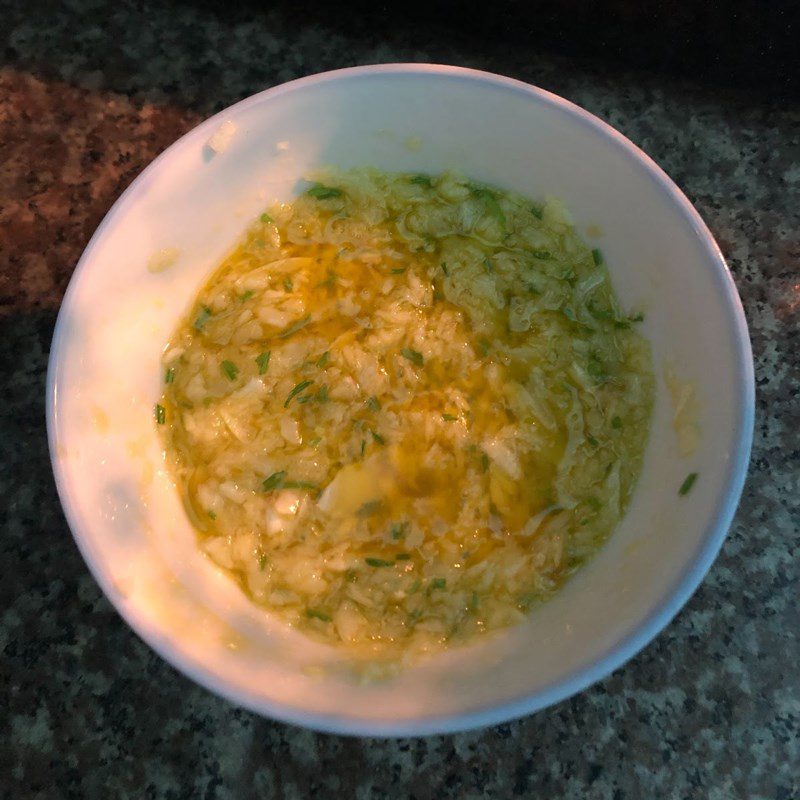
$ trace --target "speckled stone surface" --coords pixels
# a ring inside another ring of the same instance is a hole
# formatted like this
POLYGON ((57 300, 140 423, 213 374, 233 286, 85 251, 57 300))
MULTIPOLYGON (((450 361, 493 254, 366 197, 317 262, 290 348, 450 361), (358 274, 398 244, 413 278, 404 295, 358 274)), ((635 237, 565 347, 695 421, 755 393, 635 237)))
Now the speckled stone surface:
POLYGON ((683 798, 788 800, 800 797, 800 706, 798 624, 800 489, 800 113, 797 106, 735 92, 539 56, 520 47, 457 40, 432 32, 374 32, 355 24, 331 30, 269 10, 231 16, 176 2, 0 3, 0 373, 3 385, 0 426, 0 792, 2 798, 330 798, 683 798), (157 153, 209 113, 267 86, 312 72, 354 64, 404 60, 446 62, 501 72, 535 83, 577 102, 623 131, 666 169, 704 215, 728 259, 745 305, 755 351, 758 399, 753 459, 741 506, 721 555, 697 594, 658 639, 623 668, 580 695, 533 716, 477 733, 415 740, 359 740, 320 735, 264 720, 218 699, 176 673, 133 635, 100 593, 78 554, 61 512, 50 473, 44 426, 44 385, 47 354, 58 306, 77 259, 96 225, 122 190, 157 153))

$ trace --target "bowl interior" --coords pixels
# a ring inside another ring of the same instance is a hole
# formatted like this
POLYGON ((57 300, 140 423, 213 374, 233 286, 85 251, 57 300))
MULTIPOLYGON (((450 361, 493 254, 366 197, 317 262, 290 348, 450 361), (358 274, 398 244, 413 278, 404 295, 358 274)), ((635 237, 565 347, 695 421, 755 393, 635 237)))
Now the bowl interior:
POLYGON ((77 541, 101 587, 136 631, 166 658, 202 684, 262 713, 324 729, 358 733, 423 733, 482 725, 534 710, 576 691, 619 665, 660 630, 696 587, 721 544, 744 480, 752 422, 752 372, 746 328, 732 281, 703 223, 668 179, 624 138, 587 114, 554 96, 496 76, 444 67, 392 66, 341 71, 296 82, 252 97, 198 127, 157 159, 114 206, 82 257, 61 311, 51 358, 49 421, 54 465, 64 506, 77 541), (652 342, 659 388, 644 469, 627 516, 607 545, 561 592, 523 625, 417 665, 389 681, 364 684, 342 656, 280 626, 250 604, 231 581, 196 551, 192 532, 163 463, 153 420, 153 405, 160 391, 160 357, 163 346, 206 276, 260 210, 275 199, 288 199, 309 169, 326 164, 437 172, 449 167, 536 198, 551 194, 565 199, 581 232, 594 225, 623 306, 645 309, 644 333, 652 342), (680 457, 662 373, 667 360, 697 389, 701 443, 689 458, 680 457), (146 268, 152 253, 166 246, 180 250, 175 266, 155 275, 146 268), (211 134, 227 119, 237 127, 228 149, 217 154, 206 145, 211 134), (689 496, 678 497, 680 482, 693 470, 701 475, 689 496))

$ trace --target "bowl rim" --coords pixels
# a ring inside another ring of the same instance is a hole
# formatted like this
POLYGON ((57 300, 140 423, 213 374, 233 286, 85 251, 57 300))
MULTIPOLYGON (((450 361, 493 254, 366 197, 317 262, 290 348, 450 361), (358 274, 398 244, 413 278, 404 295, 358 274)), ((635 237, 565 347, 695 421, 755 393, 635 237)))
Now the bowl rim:
POLYGON ((754 363, 744 310, 732 276, 716 241, 693 205, 666 173, 644 152, 613 127, 569 100, 520 80, 480 70, 438 64, 390 63, 331 70, 290 81, 247 97, 198 124, 158 155, 132 182, 110 208, 86 246, 71 277, 55 325, 48 364, 46 388, 46 420, 51 463, 60 500, 73 538, 91 573, 117 612, 140 638, 174 668, 213 693, 262 716, 324 732, 342 735, 391 737, 432 735, 465 731, 510 721, 549 707, 578 693, 625 664, 659 634, 694 594, 718 554, 734 516, 746 478, 753 433, 755 407, 754 363), (530 100, 546 104, 606 138, 630 158, 636 161, 673 203, 700 240, 733 330, 737 380, 735 443, 717 503, 694 553, 686 561, 686 568, 646 618, 592 662, 580 666, 543 690, 521 695, 505 702, 471 710, 400 721, 389 718, 362 720, 331 713, 311 712, 234 687, 207 667, 184 654, 150 624, 119 599, 83 531, 88 525, 79 513, 67 467, 59 454, 60 422, 58 396, 66 326, 76 287, 106 229, 127 209, 138 189, 163 161, 198 138, 207 137, 226 116, 279 96, 332 81, 349 80, 378 75, 406 75, 448 77, 478 83, 526 96, 530 100))

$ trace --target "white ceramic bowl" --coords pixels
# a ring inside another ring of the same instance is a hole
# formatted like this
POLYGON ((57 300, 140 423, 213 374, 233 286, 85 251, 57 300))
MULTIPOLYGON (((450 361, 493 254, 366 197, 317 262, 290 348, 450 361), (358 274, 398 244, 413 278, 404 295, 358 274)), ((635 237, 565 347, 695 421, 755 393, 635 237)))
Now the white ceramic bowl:
POLYGON ((275 718, 342 734, 398 735, 454 731, 495 723, 535 711, 576 693, 624 663, 660 631, 694 592, 721 546, 743 486, 752 434, 754 391, 751 353, 745 320, 731 276, 708 229, 685 197, 649 158, 608 125, 559 97, 508 78, 446 66, 388 65, 326 73, 286 84, 244 100, 194 129, 155 160, 117 201, 92 238, 73 276, 56 325, 48 379, 48 422, 52 461, 64 510, 81 552, 102 589, 133 629, 161 655, 195 681, 247 708, 275 718), (625 521, 598 555, 526 623, 484 641, 429 660, 384 683, 359 684, 338 654, 278 624, 248 603, 237 587, 194 548, 194 537, 162 461, 152 411, 160 389, 162 347, 206 276, 255 215, 270 201, 289 198, 299 178, 311 168, 325 164, 436 172, 448 168, 538 198, 549 193, 564 198, 582 231, 595 224, 622 304, 646 309, 643 331, 651 339, 659 378, 652 430, 640 481, 625 521), (694 455, 679 457, 661 367, 667 359, 697 388, 702 437, 694 455), (152 253, 167 246, 181 250, 175 266, 158 275, 146 269, 152 253), (214 154, 206 142, 229 119, 237 128, 227 151, 214 154), (701 475, 689 496, 677 496, 683 477, 696 470, 701 475))

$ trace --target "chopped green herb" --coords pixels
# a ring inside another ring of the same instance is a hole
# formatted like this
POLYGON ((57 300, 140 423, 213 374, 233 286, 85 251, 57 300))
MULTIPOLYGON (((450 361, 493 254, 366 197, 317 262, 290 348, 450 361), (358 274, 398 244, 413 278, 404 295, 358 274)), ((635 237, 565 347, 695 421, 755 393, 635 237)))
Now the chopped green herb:
POLYGON ((541 260, 548 260, 552 258, 552 255, 549 250, 543 249, 530 250, 531 254, 534 258, 541 260))
POLYGON ((324 287, 329 289, 334 287, 337 277, 336 273, 332 270, 328 269, 326 279, 319 283, 317 287, 324 287))
POLYGON ((315 447, 321 443, 322 439, 323 438, 316 436, 318 437, 314 437, 308 441, 308 445, 311 447, 315 447))
POLYGON ((262 482, 262 486, 263 490, 268 492, 281 487, 286 476, 286 471, 279 471, 274 473, 273 473, 262 482))
POLYGON ((411 560, 411 556, 410 554, 405 552, 401 552, 396 554, 395 559, 397 561, 411 560))
POLYGON ((638 312, 637 314, 628 317, 629 322, 634 323, 640 322, 644 321, 644 312, 638 312))
POLYGON ((293 283, 292 278, 288 276, 284 278, 283 283, 284 290, 288 293, 293 292, 293 283))
POLYGON ((165 410, 163 406, 159 404, 156 404, 155 409, 155 417, 157 424, 161 425, 165 423, 165 410))
POLYGON ((375 442, 381 445, 385 445, 385 438, 372 429, 371 434, 375 442))
POLYGON ((378 568, 383 567, 390 567, 394 566, 394 561, 387 560, 373 557, 366 557, 364 560, 367 565, 378 568))
POLYGON ((260 219, 261 223, 270 223, 273 221, 270 215, 265 212, 261 214, 260 219))
POLYGON ((223 360, 220 365, 221 372, 231 381, 233 381, 237 378, 239 371, 238 367, 232 362, 228 360, 223 360))
POLYGON ((319 491, 320 487, 316 484, 312 482, 300 480, 301 481, 288 480, 284 480, 281 485, 282 488, 291 489, 302 489, 312 491, 319 491))
POLYGON ((399 274, 403 274, 406 270, 406 268, 394 268, 391 270, 391 274, 397 275, 399 274))
POLYGON ((296 322, 284 330, 282 333, 278 334, 279 338, 287 338, 300 330, 309 324, 311 320, 311 315, 307 315, 307 316, 296 322))
POLYGON ((494 267, 491 261, 488 257, 485 257, 483 261, 484 267, 486 272, 490 274, 494 273, 494 267))
POLYGON ((598 498, 594 497, 589 497, 586 501, 587 505, 589 505, 593 510, 598 511, 601 509, 602 505, 598 498))
POLYGON ((591 377, 592 377, 598 382, 602 383, 608 378, 608 374, 600 361, 595 358, 591 358, 587 364, 587 371, 591 377))
POLYGON ((410 178, 410 183, 423 186, 430 188, 432 187, 432 183, 431 178, 427 175, 422 174, 418 174, 410 178))
POLYGON ((311 608, 306 608, 306 617, 317 619, 327 623, 327 622, 331 622, 332 617, 328 614, 319 610, 311 608))
POLYGON ((592 254, 593 260, 595 265, 598 266, 602 265, 604 261, 602 253, 599 249, 596 248, 592 250, 592 254))
POLYGON ((328 387, 327 384, 323 384, 317 391, 315 395, 315 400, 320 403, 326 403, 329 399, 328 387))
POLYGON ((364 401, 369 410, 376 412, 381 411, 381 405, 377 397, 373 396, 364 401))
POLYGON ((441 262, 441 267, 445 275, 445 276, 449 276, 449 269, 446 262, 441 262))
POLYGON ((687 476, 681 485, 678 492, 680 496, 685 496, 690 492, 698 477, 698 473, 694 472, 687 475, 687 476))
POLYGON ((622 419, 618 416, 615 415, 611 420, 611 427, 614 429, 620 429, 622 426, 622 419))
POLYGON ((531 214, 538 219, 542 220, 543 214, 543 208, 539 206, 531 206, 529 209, 531 214))
POLYGON ((378 512, 382 505, 381 500, 373 500, 365 503, 358 509, 357 514, 361 518, 372 516, 378 512))
POLYGON ((484 204, 485 209, 487 213, 499 221, 501 225, 505 226, 506 222, 505 215, 497 199, 496 194, 487 188, 473 185, 470 189, 473 196, 481 200, 484 204))
POLYGON ((442 419, 449 422, 458 420, 458 417, 454 415, 447 413, 443 414, 442 415, 442 419))
POLYGON ((595 447, 599 446, 599 443, 597 439, 592 435, 588 435, 587 440, 591 446, 595 447))
POLYGON ((347 581, 352 583, 357 581, 358 576, 356 570, 350 568, 345 571, 345 578, 347 581))
POLYGON ((360 449, 360 453, 362 457, 364 456, 366 447, 366 440, 362 440, 360 449))
POLYGON ((255 359, 258 369, 259 375, 262 375, 266 373, 268 368, 271 356, 271 351, 264 351, 255 359))
POLYGON ((414 594, 420 589, 421 585, 421 580, 417 579, 411 584, 408 590, 408 594, 414 594))
POLYGON ((486 453, 482 453, 481 458, 481 468, 484 473, 488 471, 490 464, 490 459, 486 453))
POLYGON ((410 348, 402 348, 400 352, 402 356, 417 366, 422 366, 424 362, 423 355, 419 352, 410 348))
POLYGON ((199 331, 202 330, 205 325, 212 315, 210 308, 204 305, 201 305, 200 310, 193 324, 194 328, 199 331))
POLYGON ((260 571, 264 571, 267 562, 267 558, 265 554, 261 553, 258 558, 258 566, 260 571))
POLYGON ((342 190, 334 187, 326 186, 322 184, 316 184, 307 190, 307 194, 316 199, 320 200, 339 197, 343 194, 342 190))
POLYGON ((318 359, 316 362, 316 366, 319 368, 324 368, 328 364, 329 360, 329 351, 325 351, 318 359))
POLYGON ((584 518, 580 520, 579 525, 581 526, 585 526, 589 524, 590 520, 588 518, 584 518))
POLYGON ((254 296, 254 292, 251 290, 246 290, 240 297, 240 302, 244 303, 245 302, 249 299, 254 296))
POLYGON ((175 374, 175 368, 168 368, 166 371, 164 380, 166 384, 170 384, 174 382, 175 374))
POLYGON ((431 580, 430 589, 434 590, 439 589, 444 589, 446 586, 446 579, 438 577, 431 580))
POLYGON ((404 536, 409 524, 407 521, 402 523, 396 523, 391 526, 390 533, 392 540, 398 540, 404 536))
POLYGON ((563 315, 572 322, 576 322, 576 317, 574 312, 571 308, 567 306, 563 306, 560 310, 563 315))
POLYGON ((211 520, 215 520, 217 517, 217 513, 212 510, 207 511, 207 515, 211 520))
POLYGON ((304 380, 295 385, 293 389, 291 390, 284 403, 284 408, 288 408, 288 407, 291 402, 291 400, 315 382, 312 380, 304 380))

